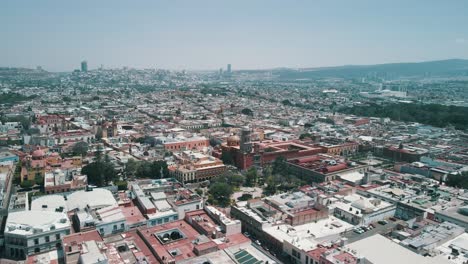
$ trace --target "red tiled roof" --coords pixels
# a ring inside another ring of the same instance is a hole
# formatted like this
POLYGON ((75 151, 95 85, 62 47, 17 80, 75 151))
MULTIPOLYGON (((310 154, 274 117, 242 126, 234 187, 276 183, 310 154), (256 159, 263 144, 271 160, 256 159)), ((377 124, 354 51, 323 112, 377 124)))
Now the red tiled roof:
POLYGON ((120 206, 121 209, 126 219, 127 224, 130 225, 145 221, 146 219, 140 211, 137 206, 131 205, 133 206, 124 207, 126 206, 120 206))
POLYGON ((62 240, 63 242, 65 251, 68 252, 68 248, 65 245, 80 244, 86 241, 103 241, 103 240, 97 230, 91 230, 91 231, 75 233, 64 237, 62 240))
POLYGON ((165 259, 167 260, 174 259, 177 261, 188 258, 196 256, 193 252, 194 245, 193 247, 192 241, 196 239, 200 234, 196 230, 183 220, 180 220, 148 228, 143 228, 139 230, 143 237, 153 249, 156 253, 160 259, 165 259), (186 237, 182 239, 171 243, 166 244, 162 244, 159 240, 154 234, 172 229, 177 229, 181 231, 186 237), (168 252, 175 249, 179 250, 181 254, 177 256, 173 256, 168 252))
POLYGON ((222 244, 218 245, 221 250, 234 246, 239 245, 246 243, 250 243, 252 241, 244 235, 240 233, 237 234, 231 235, 227 237, 228 240, 229 241, 222 244))
POLYGON ((333 257, 338 260, 344 263, 350 264, 354 264, 358 262, 357 261, 356 257, 347 252, 343 252, 334 256, 333 257))
POLYGON ((317 260, 319 260, 321 255, 325 252, 329 250, 328 248, 324 247, 319 247, 317 248, 307 252, 307 256, 308 254, 312 259, 317 260))

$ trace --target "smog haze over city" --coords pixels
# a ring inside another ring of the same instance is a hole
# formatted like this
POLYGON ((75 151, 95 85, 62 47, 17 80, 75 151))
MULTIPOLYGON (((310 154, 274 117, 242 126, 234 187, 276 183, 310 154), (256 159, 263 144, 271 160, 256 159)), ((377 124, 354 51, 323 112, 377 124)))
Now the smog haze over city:
POLYGON ((291 264, 468 264, 468 23, 467 1, 369 1, 281 1, 277 0, 225 1, 109 1, 2 1, 0 2, 0 250, 0 263, 44 263, 102 264, 113 263, 214 264, 291 264))
POLYGON ((102 64, 107 67, 123 67, 204 70, 213 70, 229 62, 239 69, 260 69, 282 67, 300 68, 357 64, 375 64, 401 62, 414 62, 457 58, 468 59, 468 33, 466 29, 468 22, 468 6, 465 1, 418 1, 266 1, 138 1, 81 1, 47 1, 7 1, 1 4, 0 15, 2 41, 0 45, 0 66, 33 67, 40 65, 51 71, 70 71, 77 68, 76 61, 87 59, 91 68, 97 68, 102 64))

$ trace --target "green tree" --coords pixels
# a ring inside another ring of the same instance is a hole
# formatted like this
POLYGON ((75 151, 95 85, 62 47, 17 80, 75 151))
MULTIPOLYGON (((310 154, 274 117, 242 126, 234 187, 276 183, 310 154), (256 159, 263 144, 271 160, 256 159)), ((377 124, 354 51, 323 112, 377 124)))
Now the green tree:
POLYGON ((253 116, 253 112, 252 110, 248 108, 245 108, 241 110, 241 113, 245 115, 248 115, 253 116))
POLYGON ((138 166, 136 170, 135 177, 140 178, 150 178, 154 179, 165 178, 169 177, 169 172, 168 167, 166 161, 162 160, 158 160, 156 161, 151 162, 147 161, 144 161, 138 162, 138 166))
POLYGON ((239 174, 233 174, 229 179, 229 183, 233 186, 235 187, 239 187, 243 185, 245 181, 245 177, 243 175, 239 174))
POLYGON ((127 190, 128 186, 128 182, 126 181, 116 181, 115 184, 118 188, 119 191, 123 191, 127 190))
POLYGON ((25 130, 27 131, 29 128, 30 130, 31 122, 30 118, 26 116, 20 115, 21 116, 17 116, 9 118, 5 121, 14 122, 20 122, 23 128, 23 130, 25 130))
POLYGON ((113 164, 110 160, 109 155, 102 156, 99 150, 96 154, 95 160, 91 163, 87 165, 82 168, 82 173, 88 176, 88 182, 94 184, 99 187, 106 186, 111 182, 117 179, 117 172, 115 169, 113 164))
POLYGON ((287 159, 282 156, 278 156, 274 161, 272 165, 272 170, 273 174, 279 174, 284 175, 288 174, 288 167, 286 163, 287 159))
POLYGON ((209 189, 209 193, 211 196, 214 203, 219 205, 223 207, 228 206, 230 203, 230 196, 231 196, 233 192, 233 188, 227 183, 220 182, 216 182, 211 185, 209 189))
POLYGON ((37 185, 44 186, 44 177, 40 176, 36 176, 34 180, 34 183, 37 185))
POLYGON ((117 176, 117 172, 114 167, 113 163, 110 161, 110 157, 107 155, 105 155, 104 160, 103 167, 103 171, 104 181, 105 185, 107 185, 112 181, 116 180, 117 176))
POLYGON ((169 177, 169 172, 168 167, 166 161, 162 160, 156 160, 158 161, 153 161, 151 165, 151 171, 153 178, 159 179, 160 178, 165 178, 169 177))
POLYGON ((265 182, 267 186, 264 189, 264 194, 267 195, 272 195, 276 193, 277 189, 277 183, 274 176, 270 176, 266 178, 266 182, 265 182))
POLYGON ((125 165, 124 171, 124 175, 127 177, 134 177, 138 168, 139 165, 138 162, 133 159, 128 159, 127 163, 125 165))
POLYGON ((268 166, 265 166, 263 170, 263 174, 264 178, 267 178, 272 175, 272 166, 270 165, 266 165, 268 166))
POLYGON ((247 171, 246 176, 245 185, 249 187, 257 186, 256 185, 258 177, 257 171, 255 167, 252 167, 247 171))
POLYGON ((214 147, 221 144, 221 141, 220 141, 215 138, 210 138, 209 142, 210 144, 210 146, 214 147))
POLYGON ((449 186, 459 188, 468 189, 468 172, 464 172, 461 174, 450 174, 448 175, 445 183, 449 186))
POLYGON ((245 193, 237 199, 240 201, 245 201, 249 200, 253 198, 252 195, 253 194, 245 193))
POLYGON ((95 137, 97 141, 98 139, 98 141, 102 139, 103 135, 103 131, 101 127, 98 127, 95 137))
POLYGON ((221 159, 225 165, 226 164, 232 165, 234 164, 234 160, 232 154, 230 152, 226 151, 223 150, 221 155, 221 159))
POLYGON ((25 132, 29 135, 35 135, 40 134, 40 130, 37 128, 30 128, 25 132))
POLYGON ((20 185, 22 188, 26 188, 28 189, 34 186, 35 185, 35 181, 31 180, 25 180, 21 182, 20 185))
POLYGON ((83 157, 87 154, 89 146, 88 143, 84 142, 85 141, 82 141, 75 143, 72 148, 72 152, 74 155, 78 155, 83 157))
POLYGON ((151 163, 148 161, 142 161, 138 163, 138 166, 136 170, 135 176, 138 178, 151 178, 151 163))

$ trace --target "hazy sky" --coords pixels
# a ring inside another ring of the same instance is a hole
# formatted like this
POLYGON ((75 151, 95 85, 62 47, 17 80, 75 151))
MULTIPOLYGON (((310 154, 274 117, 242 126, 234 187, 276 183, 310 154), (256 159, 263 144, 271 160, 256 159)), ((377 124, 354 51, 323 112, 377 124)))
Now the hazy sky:
POLYGON ((217 69, 231 63, 234 69, 244 69, 282 67, 308 67, 350 64, 364 64, 456 58, 468 58, 468 1, 464 0, 335 0, 276 1, 272 0, 192 0, 182 1, 172 0, 160 1, 78 0, 74 1, 60 0, 2 0, 0 4, 0 66, 34 67, 40 65, 50 71, 67 71, 79 68, 80 61, 86 59, 91 70, 102 64, 106 67, 130 66, 140 68, 192 69, 217 69))

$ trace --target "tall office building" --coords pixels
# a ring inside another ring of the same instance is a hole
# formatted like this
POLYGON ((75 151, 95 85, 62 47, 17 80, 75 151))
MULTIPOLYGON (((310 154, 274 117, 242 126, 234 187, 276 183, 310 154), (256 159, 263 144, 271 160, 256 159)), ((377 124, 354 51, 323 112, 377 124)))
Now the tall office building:
POLYGON ((82 61, 81 64, 81 71, 83 72, 87 72, 88 70, 88 68, 87 61, 82 61))
POLYGON ((227 64, 227 74, 231 74, 231 64, 227 64))

